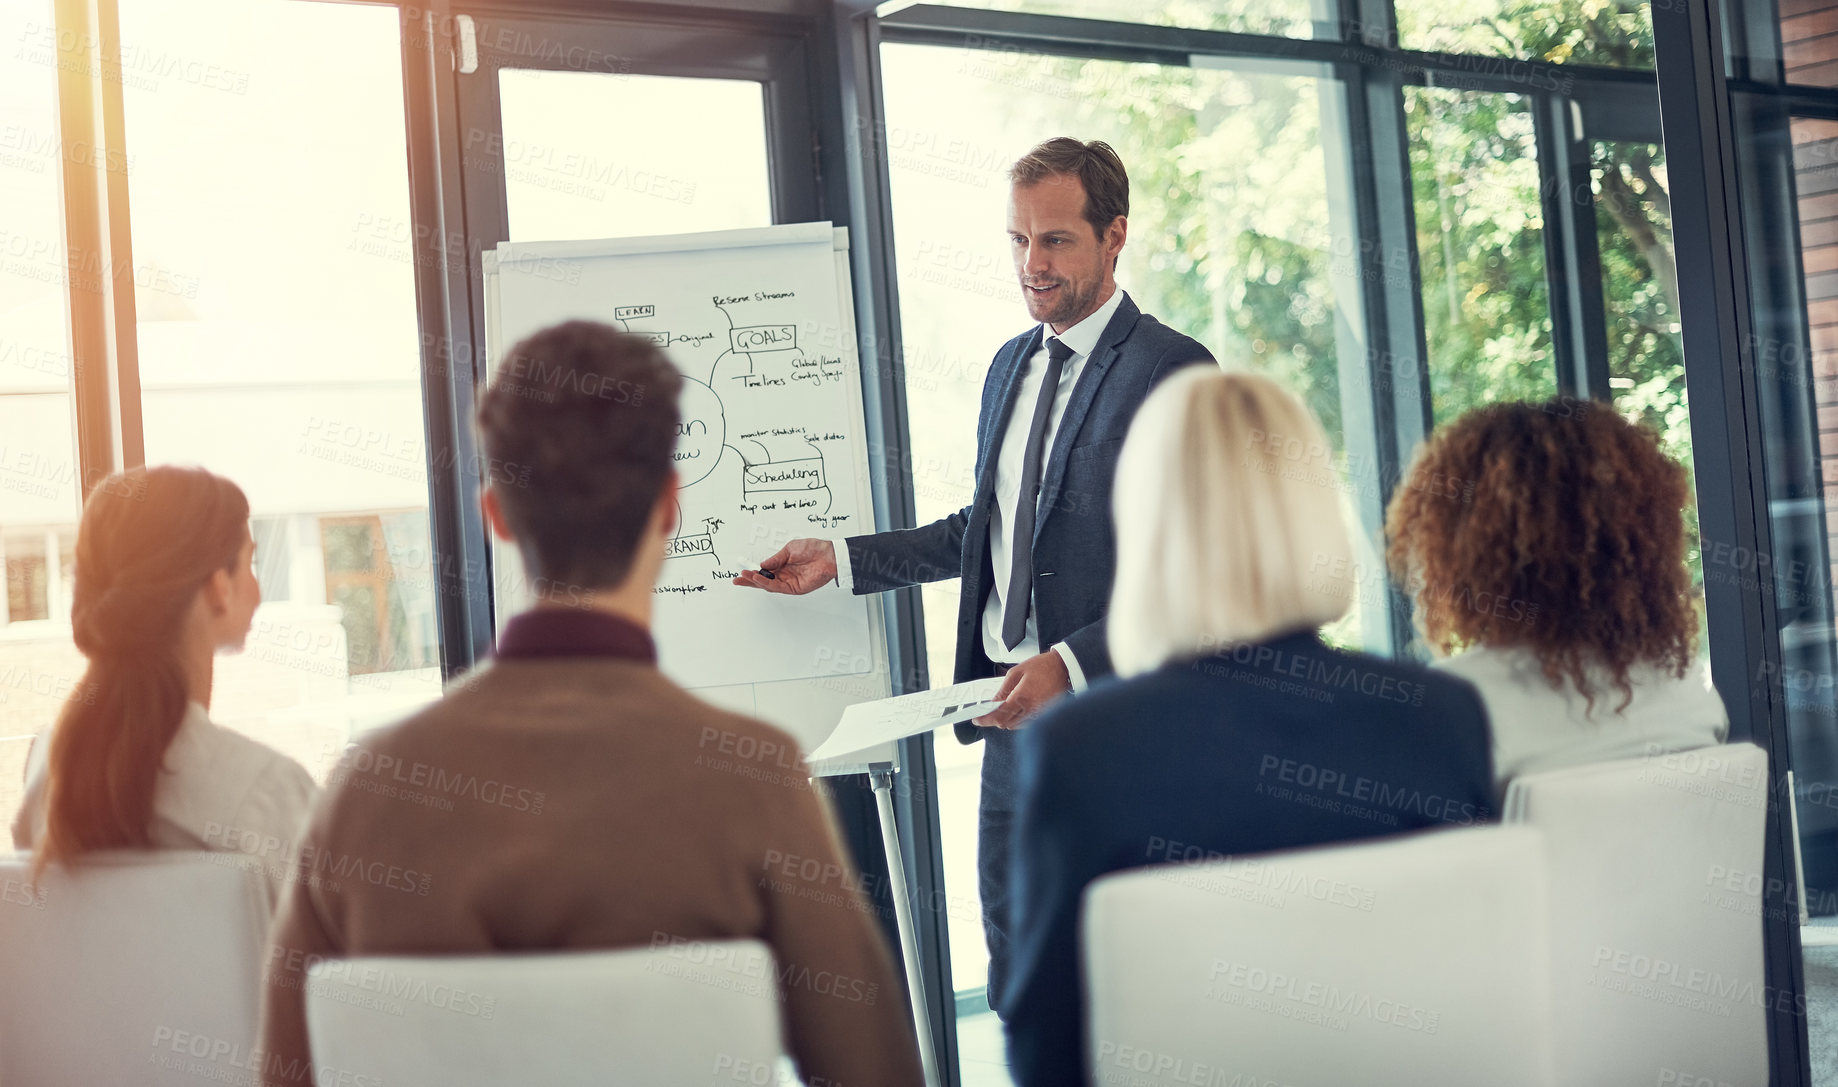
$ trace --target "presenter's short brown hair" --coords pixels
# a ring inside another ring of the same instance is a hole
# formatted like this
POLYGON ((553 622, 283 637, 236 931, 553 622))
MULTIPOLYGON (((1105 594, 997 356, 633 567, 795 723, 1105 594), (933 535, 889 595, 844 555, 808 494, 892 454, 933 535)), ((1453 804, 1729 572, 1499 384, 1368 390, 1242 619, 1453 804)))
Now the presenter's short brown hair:
POLYGON ((1073 176, 1079 179, 1086 195, 1084 216, 1100 239, 1115 219, 1127 216, 1129 211, 1129 184, 1126 170, 1117 152, 1104 141, 1082 141, 1069 137, 1056 137, 1037 145, 1014 163, 1007 174, 1012 184, 1031 185, 1054 176, 1073 176))
POLYGON ((531 577, 588 589, 611 587, 625 580, 650 513, 672 470, 683 378, 655 343, 596 322, 571 321, 536 332, 509 349, 481 398, 478 423, 485 461, 482 474, 497 496, 531 577))

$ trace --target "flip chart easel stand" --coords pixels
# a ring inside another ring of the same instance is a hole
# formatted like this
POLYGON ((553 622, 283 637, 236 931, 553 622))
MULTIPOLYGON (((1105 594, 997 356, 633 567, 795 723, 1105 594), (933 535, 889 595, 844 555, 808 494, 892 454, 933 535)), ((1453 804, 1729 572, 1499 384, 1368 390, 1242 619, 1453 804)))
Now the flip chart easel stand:
POLYGON ((919 949, 913 912, 914 906, 907 884, 892 791, 894 777, 900 770, 897 756, 867 762, 820 767, 814 775, 818 777, 831 777, 866 772, 875 795, 904 967, 926 1087, 941 1087, 937 1055, 934 1048, 930 1014, 921 972, 919 949))

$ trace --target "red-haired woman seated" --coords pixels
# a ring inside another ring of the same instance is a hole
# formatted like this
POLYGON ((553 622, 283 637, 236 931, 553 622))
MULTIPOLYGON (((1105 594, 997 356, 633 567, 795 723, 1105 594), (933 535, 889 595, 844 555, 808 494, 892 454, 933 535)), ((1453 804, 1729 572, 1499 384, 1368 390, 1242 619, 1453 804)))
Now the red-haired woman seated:
POLYGON ((1474 683, 1485 700, 1493 734, 1494 771, 1500 785, 1526 773, 1716 744, 1727 736, 1728 713, 1696 656, 1698 625, 1687 567, 1683 512, 1691 497, 1684 468, 1663 454, 1654 435, 1601 403, 1564 399, 1542 404, 1504 403, 1476 409, 1434 434, 1388 507, 1389 564, 1415 598, 1418 628, 1445 659, 1441 667, 1474 683))
POLYGON ((36 850, 35 867, 106 849, 229 849, 249 840, 294 841, 317 790, 302 766, 269 747, 213 724, 208 715, 215 652, 242 647, 259 600, 247 499, 234 483, 198 468, 131 469, 102 481, 87 500, 78 531, 72 621, 75 644, 90 662, 48 738, 36 744, 28 762, 26 798, 12 829, 16 848, 36 850))

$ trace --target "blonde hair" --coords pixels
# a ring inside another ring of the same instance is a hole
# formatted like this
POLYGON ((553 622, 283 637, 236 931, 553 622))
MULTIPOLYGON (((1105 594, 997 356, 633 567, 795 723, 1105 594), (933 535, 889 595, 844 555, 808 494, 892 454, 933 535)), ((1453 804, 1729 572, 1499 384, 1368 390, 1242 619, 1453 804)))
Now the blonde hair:
POLYGON ((1118 559, 1109 612, 1108 639, 1117 674, 1137 675, 1168 663, 1327 624, 1346 612, 1345 572, 1353 567, 1353 549, 1340 502, 1340 476, 1322 426, 1296 397, 1267 377, 1194 366, 1165 380, 1142 404, 1123 446, 1112 492, 1118 559))

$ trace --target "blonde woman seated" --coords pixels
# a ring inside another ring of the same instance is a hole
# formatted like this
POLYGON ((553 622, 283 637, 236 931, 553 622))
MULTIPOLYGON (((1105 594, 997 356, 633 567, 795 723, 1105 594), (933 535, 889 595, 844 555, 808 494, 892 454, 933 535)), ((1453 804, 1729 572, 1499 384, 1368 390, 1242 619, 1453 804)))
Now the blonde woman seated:
POLYGON ((1013 978, 1003 994, 1013 1075, 1022 1087, 1105 1081, 1119 1070, 1087 1067, 1078 948, 1080 895, 1091 881, 1107 872, 1159 863, 1307 846, 1489 819, 1493 802, 1486 722, 1480 698, 1467 683, 1417 666, 1332 649, 1319 640, 1317 628, 1342 616, 1356 592, 1352 547, 1323 429, 1302 404, 1268 378, 1195 367, 1169 378, 1144 402, 1122 449, 1113 493, 1118 565, 1108 615, 1109 644, 1118 677, 1053 706, 1019 735, 1020 786, 1012 893, 1017 936, 1013 978))
POLYGON ((1691 499, 1685 469, 1665 456, 1652 432, 1628 422, 1606 405, 1566 399, 1545 404, 1505 403, 1477 409, 1435 433, 1392 500, 1387 515, 1390 566, 1415 597, 1418 627, 1437 652, 1458 654, 1439 663, 1443 671, 1472 681, 1486 701, 1492 726, 1494 768, 1501 786, 1525 773, 1721 743, 1727 734, 1728 713, 1694 654, 1699 625, 1691 600, 1682 512, 1691 499))
MULTIPOLYGON (((12 828, 16 848, 36 851, 35 869, 104 849, 238 850, 246 841, 289 843, 297 836, 317 790, 302 766, 262 744, 213 724, 208 715, 216 651, 242 646, 261 596, 254 572, 248 503, 236 484, 200 469, 159 467, 126 471, 102 480, 86 502, 78 532, 72 618, 74 641, 89 663, 50 733, 35 743, 28 761, 26 798, 12 828)), ((272 870, 283 871, 284 856, 266 857, 272 870)))

